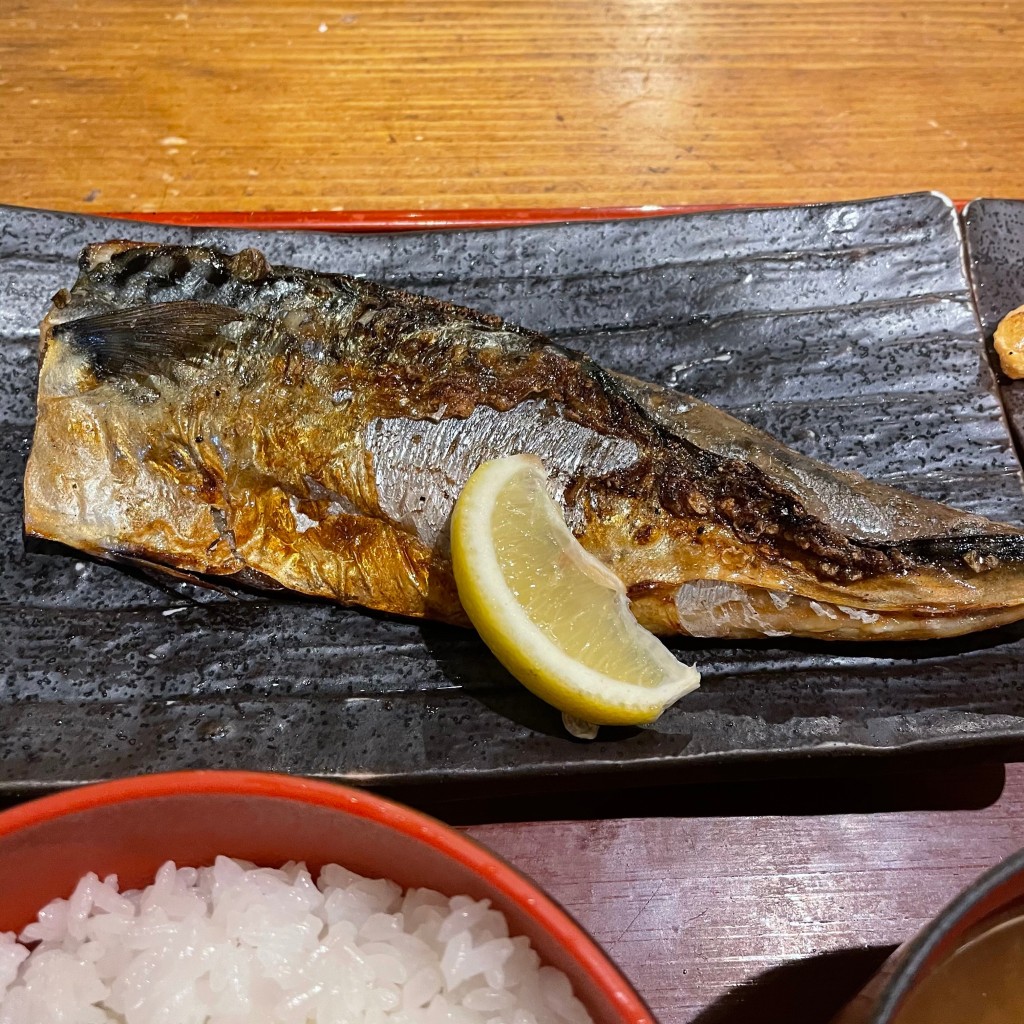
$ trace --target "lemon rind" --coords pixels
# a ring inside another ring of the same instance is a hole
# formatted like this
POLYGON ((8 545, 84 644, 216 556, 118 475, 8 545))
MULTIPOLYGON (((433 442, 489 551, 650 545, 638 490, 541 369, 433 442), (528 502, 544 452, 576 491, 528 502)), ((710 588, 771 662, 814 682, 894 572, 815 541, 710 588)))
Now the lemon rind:
MULTIPOLYGON (((637 624, 637 637, 655 663, 665 671, 665 682, 652 686, 618 679, 590 668, 562 650, 531 620, 508 585, 492 545, 486 542, 492 524, 486 517, 493 516, 498 495, 512 477, 529 469, 543 481, 546 477, 541 459, 528 455, 518 455, 483 464, 470 478, 453 512, 451 536, 453 567, 460 598, 471 621, 495 656, 523 685, 558 709, 600 724, 640 724, 655 720, 665 708, 699 686, 699 672, 677 660, 658 639, 637 624), (515 635, 516 643, 509 643, 508 635, 515 635), (561 682, 571 678, 571 686, 561 682)), ((580 546, 581 557, 607 575, 608 569, 580 546)), ((624 586, 618 580, 623 607, 629 612, 624 586)), ((574 544, 578 543, 562 524, 574 544)))

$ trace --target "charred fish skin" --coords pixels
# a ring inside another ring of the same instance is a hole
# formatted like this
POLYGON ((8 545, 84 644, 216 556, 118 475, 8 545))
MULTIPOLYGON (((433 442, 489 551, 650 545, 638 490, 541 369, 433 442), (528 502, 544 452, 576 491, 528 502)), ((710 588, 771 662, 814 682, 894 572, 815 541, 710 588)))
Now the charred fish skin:
POLYGON ((179 573, 242 579, 399 614, 466 623, 451 576, 446 524, 461 487, 481 461, 527 451, 544 460, 554 495, 578 539, 624 579, 640 621, 661 633, 746 637, 792 634, 848 639, 948 636, 1024 618, 1024 532, 832 470, 690 396, 607 371, 536 332, 475 311, 344 275, 273 266, 259 253, 114 241, 88 247, 72 289, 59 293, 42 324, 38 420, 25 480, 25 530, 105 557, 138 559, 179 573))

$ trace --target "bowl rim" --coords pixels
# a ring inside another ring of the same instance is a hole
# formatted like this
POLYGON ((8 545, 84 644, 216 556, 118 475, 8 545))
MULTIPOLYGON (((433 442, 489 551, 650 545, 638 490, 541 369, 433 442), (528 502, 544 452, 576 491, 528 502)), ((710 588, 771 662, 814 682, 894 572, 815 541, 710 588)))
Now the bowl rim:
POLYGON ((382 824, 428 845, 484 878, 560 944, 570 950, 591 982, 606 997, 627 1024, 658 1024, 651 1011, 602 948, 557 902, 506 860, 473 838, 431 816, 393 800, 343 784, 275 773, 229 770, 189 770, 127 777, 86 785, 36 798, 0 812, 0 838, 66 817, 99 808, 173 796, 254 796, 291 801, 338 810, 382 824))
POLYGON ((999 909, 999 905, 987 908, 986 901, 1016 877, 1024 874, 1024 848, 998 863, 972 881, 941 909, 899 955, 900 961, 894 973, 885 985, 867 1024, 892 1024, 912 988, 940 951, 943 944, 965 926, 969 928, 999 909))

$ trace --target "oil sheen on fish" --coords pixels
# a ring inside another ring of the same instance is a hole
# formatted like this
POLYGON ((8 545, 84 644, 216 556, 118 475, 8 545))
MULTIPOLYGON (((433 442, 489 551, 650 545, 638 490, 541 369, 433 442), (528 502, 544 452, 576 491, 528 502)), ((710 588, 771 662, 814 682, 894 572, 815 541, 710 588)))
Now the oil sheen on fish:
POLYGON ((466 623, 452 579, 447 532, 452 505, 472 470, 486 459, 528 451, 544 460, 553 493, 578 539, 623 578, 640 621, 657 632, 740 638, 792 634, 840 639, 919 638, 959 634, 1024 618, 1024 532, 831 469, 691 397, 602 369, 589 359, 499 318, 346 276, 273 266, 255 249, 232 256, 211 249, 111 241, 87 248, 75 286, 58 294, 42 325, 38 420, 25 480, 25 530, 100 556, 141 562, 181 574, 291 590, 398 614, 466 623))

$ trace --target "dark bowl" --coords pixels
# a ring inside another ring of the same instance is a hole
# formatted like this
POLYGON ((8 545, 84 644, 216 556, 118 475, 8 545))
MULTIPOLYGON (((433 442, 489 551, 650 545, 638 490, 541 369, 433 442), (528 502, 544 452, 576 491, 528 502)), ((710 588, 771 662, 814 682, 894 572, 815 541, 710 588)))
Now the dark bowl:
POLYGON ((929 975, 967 942, 1001 920, 1010 912, 1024 909, 1024 850, 1020 850, 983 874, 958 895, 909 942, 898 949, 872 981, 837 1018, 834 1024, 893 1024, 909 998, 929 975))

